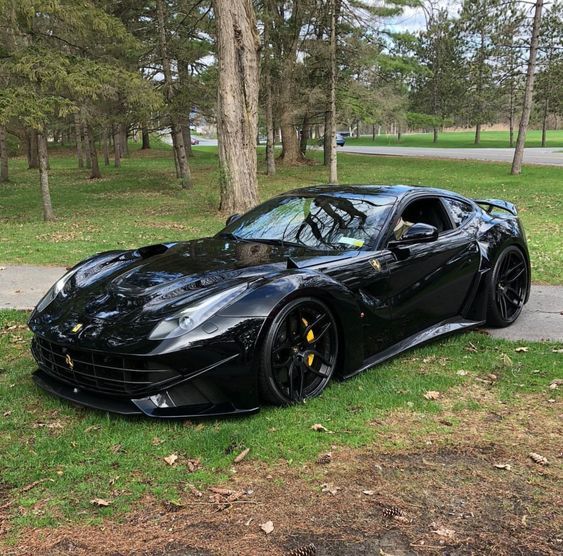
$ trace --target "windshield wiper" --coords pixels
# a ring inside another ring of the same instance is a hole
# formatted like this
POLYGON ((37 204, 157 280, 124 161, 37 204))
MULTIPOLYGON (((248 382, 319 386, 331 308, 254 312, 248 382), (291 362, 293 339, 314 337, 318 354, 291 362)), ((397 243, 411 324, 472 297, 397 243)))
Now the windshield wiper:
POLYGON ((287 241, 285 240, 269 238, 248 238, 249 242, 250 241, 272 245, 278 245, 284 247, 284 246, 303 248, 308 246, 300 243, 287 241))
POLYGON ((242 241, 244 239, 231 232, 220 232, 216 235, 219 237, 227 239, 242 241))

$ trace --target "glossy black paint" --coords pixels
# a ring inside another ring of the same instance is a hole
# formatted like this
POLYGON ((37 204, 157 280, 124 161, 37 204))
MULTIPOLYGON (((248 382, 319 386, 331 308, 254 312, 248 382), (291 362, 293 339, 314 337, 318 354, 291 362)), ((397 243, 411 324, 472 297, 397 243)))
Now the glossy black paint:
POLYGON ((328 195, 349 198, 369 196, 392 207, 383 231, 360 249, 323 251, 214 237, 142 247, 138 250, 101 253, 77 265, 65 289, 42 311, 33 312, 29 324, 36 338, 33 352, 39 367, 33 380, 51 394, 91 407, 117 413, 169 418, 250 413, 260 408, 257 378, 260 351, 268 328, 276 313, 292 299, 308 295, 322 300, 334 312, 341 344, 337 374, 343 379, 414 346, 443 335, 482 324, 485 320, 486 278, 500 252, 509 245, 518 245, 530 267, 525 235, 513 204, 500 200, 471 201, 449 191, 409 186, 318 186, 299 190, 299 195, 328 195), (396 241, 392 230, 406 207, 421 199, 437 200, 451 224, 454 218, 444 199, 460 200, 472 209, 471 216, 457 228, 444 231, 436 237, 428 224, 419 224, 420 241, 396 241), (173 339, 151 340, 149 336, 157 324, 187 306, 239 285, 246 287, 237 298, 190 331, 173 339), (109 391, 104 378, 119 366, 119 376, 131 381, 135 396, 109 391), (132 384, 158 366, 175 372, 164 386, 132 384))

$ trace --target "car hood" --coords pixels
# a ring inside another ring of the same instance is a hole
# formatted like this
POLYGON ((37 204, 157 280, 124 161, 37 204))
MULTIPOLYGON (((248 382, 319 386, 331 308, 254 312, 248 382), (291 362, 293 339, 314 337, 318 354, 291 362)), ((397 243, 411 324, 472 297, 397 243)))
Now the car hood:
POLYGON ((71 317, 80 322, 87 320, 114 322, 126 320, 133 323, 138 321, 153 322, 196 300, 244 282, 249 283, 297 268, 311 268, 330 261, 355 256, 358 251, 326 252, 304 248, 271 245, 250 241, 230 240, 214 237, 183 242, 154 245, 127 252, 103 254, 78 266, 68 286, 44 312, 51 321, 62 319, 68 322, 71 317))

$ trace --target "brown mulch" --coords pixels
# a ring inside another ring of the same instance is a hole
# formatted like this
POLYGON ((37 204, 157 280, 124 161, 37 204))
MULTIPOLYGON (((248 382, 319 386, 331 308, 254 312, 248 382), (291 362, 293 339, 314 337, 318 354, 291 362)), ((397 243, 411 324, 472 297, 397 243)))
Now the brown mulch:
POLYGON ((384 423, 374 422, 380 441, 365 450, 333 447, 330 462, 293 466, 283 463, 272 466, 250 460, 239 464, 228 483, 220 486, 233 492, 205 492, 200 496, 187 486, 179 504, 164 504, 149 498, 139 501, 136 510, 118 521, 106 521, 101 525, 63 525, 57 528, 27 529, 20 532, 18 547, 4 546, 3 555, 136 555, 151 556, 264 555, 273 556, 289 554, 291 550, 313 543, 319 556, 436 554, 463 555, 467 554, 532 555, 562 554, 563 548, 561 420, 556 408, 530 396, 516 407, 499 404, 489 411, 465 411, 432 415, 408 412, 392 414, 384 423), (551 462, 544 466, 533 462, 528 452, 539 451, 551 462), (275 529, 267 535, 259 526, 271 520, 275 529))

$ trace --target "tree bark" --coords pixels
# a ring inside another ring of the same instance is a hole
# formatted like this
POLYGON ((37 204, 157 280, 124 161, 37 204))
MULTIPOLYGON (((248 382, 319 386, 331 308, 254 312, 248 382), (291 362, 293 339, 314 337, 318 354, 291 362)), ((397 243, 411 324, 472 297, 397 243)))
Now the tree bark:
POLYGON ((6 129, 4 126, 0 126, 0 183, 4 183, 9 181, 8 154, 7 142, 6 135, 6 129))
POLYGON ((99 165, 97 151, 95 141, 95 136, 92 127, 88 125, 89 147, 89 151, 91 163, 91 168, 90 179, 98 179, 102 177, 99 165))
POLYGON ((187 157, 193 156, 193 153, 191 141, 191 133, 189 116, 182 119, 182 129, 184 145, 187 157))
POLYGON ((307 147, 307 143, 309 138, 309 113, 305 112, 302 123, 300 137, 300 151, 303 156, 305 156, 307 147))
POLYGON ((330 152, 331 140, 330 127, 331 123, 330 112, 330 106, 328 105, 324 115, 324 123, 323 146, 323 164, 328 167, 330 163, 330 152))
MULTIPOLYGON (((282 152, 280 158, 284 164, 291 165, 297 164, 303 161, 303 157, 300 149, 300 145, 293 119, 293 115, 291 111, 283 108, 280 117, 280 125, 282 140, 282 152)), ((282 103, 282 107, 288 106, 288 103, 282 103)))
POLYGON ((29 139, 28 162, 28 169, 39 169, 38 150, 38 143, 37 132, 32 129, 29 133, 29 139))
POLYGON ((43 210, 43 215, 44 221, 51 221, 55 218, 52 206, 49 188, 49 169, 48 154, 46 136, 42 133, 38 134, 34 132, 38 148, 38 159, 40 182, 43 210))
POLYGON ((151 148, 150 143, 150 137, 148 129, 145 125, 142 128, 142 145, 141 149, 144 150, 149 149, 151 148))
POLYGON ((91 141, 87 125, 84 121, 82 124, 83 136, 83 146, 85 157, 85 166, 88 170, 92 168, 91 151, 90 141, 91 141))
POLYGON ((109 145, 110 141, 109 136, 109 132, 107 128, 104 128, 103 135, 103 145, 104 161, 104 165, 109 167, 110 163, 109 145))
POLYGON ((79 169, 84 167, 84 158, 82 138, 82 133, 80 121, 80 117, 78 112, 74 112, 74 128, 76 143, 76 148, 78 165, 79 169))
POLYGON ((217 119, 221 173, 221 198, 220 209, 227 213, 244 212, 258 203, 256 140, 258 120, 259 67, 259 43, 254 12, 251 0, 212 0, 217 24, 217 46, 219 71, 217 119))
POLYGON ((437 143, 438 139, 438 128, 439 127, 435 126, 433 128, 433 143, 437 143))
POLYGON ((544 103, 544 107, 542 121, 542 130, 541 143, 541 147, 545 147, 546 145, 547 120, 549 112, 549 101, 547 98, 544 103))
POLYGON ((481 132, 481 123, 477 123, 475 129, 474 145, 475 144, 480 144, 481 132))
POLYGON ((532 106, 536 63, 543 5, 543 0, 537 0, 535 6, 529 57, 524 95, 522 115, 520 121, 518 134, 511 171, 511 174, 516 175, 521 173, 521 169, 525 142, 528 124, 532 106))
POLYGON ((331 27, 330 48, 330 139, 329 179, 330 184, 338 184, 337 166, 336 131, 336 73, 337 69, 336 58, 336 49, 337 51, 336 38, 337 34, 336 27, 337 20, 336 9, 336 0, 330 0, 331 27))
MULTIPOLYGON (((160 54, 164 77, 164 85, 165 97, 169 107, 173 98, 172 65, 168 52, 165 22, 166 20, 165 5, 164 0, 157 0, 157 14, 160 54)), ((186 189, 192 187, 191 174, 186 154, 181 125, 176 115, 170 113, 171 128, 173 145, 177 162, 177 166, 180 176, 181 188, 186 189)))
POLYGON ((267 137, 266 146, 266 157, 267 175, 272 176, 276 174, 275 155, 275 147, 273 109, 271 74, 271 56, 269 39, 271 22, 268 14, 264 24, 264 52, 265 62, 264 66, 265 76, 265 113, 267 137))
POLYGON ((118 126, 112 126, 113 139, 114 147, 114 166, 117 168, 121 167, 121 149, 119 129, 118 126))

